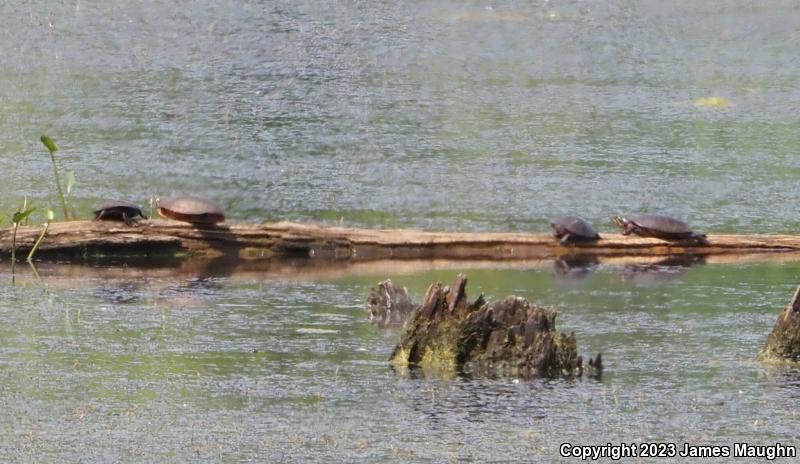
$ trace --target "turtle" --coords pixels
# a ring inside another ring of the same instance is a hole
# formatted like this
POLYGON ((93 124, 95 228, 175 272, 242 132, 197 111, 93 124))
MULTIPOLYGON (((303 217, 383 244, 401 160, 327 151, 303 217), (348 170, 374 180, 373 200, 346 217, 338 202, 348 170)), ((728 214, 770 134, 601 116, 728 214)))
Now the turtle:
POLYGON ((644 237, 653 237, 668 240, 692 240, 704 244, 708 244, 705 234, 699 234, 692 231, 686 222, 664 215, 650 214, 648 215, 639 215, 628 218, 620 216, 613 216, 612 221, 622 229, 622 235, 628 235, 632 233, 644 237))
POLYGON ((211 225, 225 221, 225 213, 221 208, 211 201, 204 198, 193 196, 179 196, 158 201, 158 214, 163 217, 195 224, 202 224, 211 225))
POLYGON ((594 229, 590 223, 582 218, 575 216, 567 216, 557 218, 551 221, 550 225, 553 231, 553 236, 563 244, 582 242, 595 241, 600 239, 599 234, 594 229))
POLYGON ((138 205, 127 200, 113 199, 104 200, 94 211, 95 216, 94 220, 122 221, 129 225, 132 224, 135 218, 139 217, 146 219, 138 205))

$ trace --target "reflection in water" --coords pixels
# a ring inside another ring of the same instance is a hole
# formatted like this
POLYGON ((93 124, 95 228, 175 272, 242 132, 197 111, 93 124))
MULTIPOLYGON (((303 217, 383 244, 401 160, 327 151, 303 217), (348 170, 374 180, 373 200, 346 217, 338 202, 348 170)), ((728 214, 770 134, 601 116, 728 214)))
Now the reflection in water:
MULTIPOLYGON (((138 302, 146 293, 149 297, 186 303, 216 295, 221 292, 228 277, 234 274, 241 263, 227 255, 216 258, 179 258, 167 256, 149 257, 136 256, 120 258, 93 258, 92 263, 93 267, 85 267, 77 265, 66 265, 66 269, 83 270, 85 276, 96 274, 101 281, 101 285, 93 289, 92 293, 103 301, 113 304, 128 304, 138 302), (124 267, 120 267, 120 261, 124 262, 124 267)), ((58 266, 50 264, 46 268, 51 278, 53 274, 57 275, 58 266)))
POLYGON ((445 380, 435 375, 428 379, 420 369, 414 369, 408 378, 414 381, 403 391, 407 396, 406 400, 412 409, 434 423, 452 421, 455 414, 470 422, 484 422, 498 416, 509 415, 526 418, 545 419, 548 415, 549 405, 554 395, 569 395, 570 388, 581 380, 567 379, 552 380, 546 379, 536 379, 529 381, 507 379, 500 381, 483 378, 475 379, 466 375, 461 375, 445 380))
POLYGON ((113 281, 107 281, 101 286, 95 288, 92 292, 95 296, 106 303, 115 304, 135 303, 141 298, 142 294, 141 283, 136 281, 123 281, 119 282, 113 281))
POLYGON ((178 297, 185 299, 188 297, 192 299, 199 299, 212 296, 217 295, 223 287, 225 280, 211 277, 198 277, 185 280, 169 286, 162 290, 159 294, 159 298, 174 299, 178 297))
POLYGON ((705 263, 705 256, 701 255, 678 255, 668 257, 658 261, 639 264, 630 264, 624 265, 618 270, 616 274, 621 281, 647 285, 655 285, 669 282, 680 281, 685 273, 693 266, 702 265, 705 263))
POLYGON ((796 399, 800 399, 800 365, 794 365, 787 368, 781 368, 776 370, 771 377, 779 388, 785 388, 792 391, 792 397, 796 399))
POLYGON ((588 277, 598 264, 598 260, 597 256, 587 255, 570 255, 559 257, 553 264, 554 277, 566 280, 579 280, 588 277))
POLYGON ((216 258, 199 260, 191 259, 181 263, 181 274, 186 275, 186 279, 165 288, 159 293, 160 297, 170 299, 180 298, 184 300, 188 298, 194 299, 203 298, 219 294, 228 278, 234 273, 240 261, 228 255, 223 255, 216 258))

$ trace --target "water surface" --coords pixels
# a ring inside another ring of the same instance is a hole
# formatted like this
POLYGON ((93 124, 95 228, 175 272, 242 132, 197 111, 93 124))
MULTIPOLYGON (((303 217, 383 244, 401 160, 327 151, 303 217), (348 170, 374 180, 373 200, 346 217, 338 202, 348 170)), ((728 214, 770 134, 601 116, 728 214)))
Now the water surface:
MULTIPOLYGON (((47 206, 57 206, 48 158, 38 139, 45 132, 57 141, 62 171, 75 171, 77 183, 69 198, 76 216, 85 218, 104 197, 123 197, 143 202, 150 196, 200 192, 221 202, 233 221, 297 220, 363 226, 469 231, 543 231, 555 214, 580 213, 605 232, 613 212, 658 212, 678 215, 705 232, 796 232, 799 134, 800 6, 794 1, 727 1, 339 2, 229 0, 114 2, 32 0, 0 3, 0 210, 7 218, 26 196, 39 208, 31 220, 40 221, 47 206)), ((190 269, 181 273, 110 270, 104 274, 73 269, 35 278, 23 267, 15 287, 4 270, 0 280, 0 459, 25 462, 521 461, 554 462, 562 441, 591 444, 625 441, 797 443, 798 371, 753 362, 776 316, 797 284, 797 263, 752 263, 671 268, 609 267, 560 274, 549 267, 419 269, 284 275, 190 269), (361 307, 370 287, 389 275, 419 298, 432 280, 450 281, 459 269, 469 272, 471 296, 483 291, 496 300, 512 292, 560 308, 559 327, 575 332, 584 354, 603 353, 608 367, 601 380, 537 380, 402 377, 385 364, 398 334, 370 326, 361 307)))
MULTIPOLYGON (((23 271, 17 285, 2 284, 0 368, 2 372, 0 436, 3 460, 91 462, 182 462, 198 460, 236 462, 316 461, 393 461, 438 462, 449 460, 555 462, 561 442, 588 444, 645 441, 730 445, 736 441, 797 444, 799 370, 765 366, 753 360, 792 289, 800 264, 699 265, 689 268, 601 267, 566 276, 548 267, 510 269, 468 268, 470 296, 484 292, 492 301, 512 293, 559 309, 558 328, 575 332, 583 355, 603 352, 606 368, 601 379, 516 380, 396 374, 386 362, 399 333, 370 325, 362 305, 371 287, 386 274, 356 274, 334 278, 261 278, 248 275, 164 276, 88 278, 45 276, 40 284, 23 271)), ((454 270, 422 270, 394 276, 419 301, 429 282, 453 280, 454 270)))
POLYGON ((794 181, 800 171, 795 155, 799 146, 797 31, 800 9, 796 2, 593 1, 524 2, 358 2, 354 3, 234 1, 120 2, 5 2, 0 13, 0 149, 6 180, 0 188, 0 208, 11 210, 26 193, 38 203, 54 204, 48 161, 37 137, 45 131, 61 145, 63 169, 76 171, 75 209, 83 217, 104 197, 121 196, 139 200, 155 195, 200 191, 219 200, 236 220, 309 220, 371 226, 397 226, 455 230, 542 230, 553 215, 574 211, 608 229, 608 215, 617 212, 665 212, 683 217, 704 230, 731 232, 788 232, 798 227, 794 181))

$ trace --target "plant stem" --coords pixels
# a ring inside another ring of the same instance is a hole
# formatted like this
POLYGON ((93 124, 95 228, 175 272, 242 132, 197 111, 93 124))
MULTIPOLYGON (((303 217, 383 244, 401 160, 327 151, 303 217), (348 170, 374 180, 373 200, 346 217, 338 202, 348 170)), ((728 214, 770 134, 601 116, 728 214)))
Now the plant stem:
POLYGON ((18 223, 14 222, 13 232, 12 236, 11 265, 12 281, 12 285, 16 284, 15 283, 15 274, 16 252, 16 238, 18 223))
POLYGON ((12 251, 11 249, 12 257, 12 266, 14 265, 13 264, 16 260, 16 238, 18 226, 18 223, 15 222, 13 225, 12 244, 12 251))
POLYGON ((33 273, 37 280, 38 281, 41 283, 42 280, 40 275, 35 265, 32 261, 27 262, 30 266, 33 273))
POLYGON ((65 220, 68 220, 69 218, 68 212, 60 181, 59 175, 55 158, 53 152, 49 151, 53 167, 56 184, 59 196, 64 214, 65 220))
POLYGON ((32 264, 32 259, 40 244, 46 234, 49 227, 49 222, 46 222, 44 228, 27 257, 27 261, 32 264))

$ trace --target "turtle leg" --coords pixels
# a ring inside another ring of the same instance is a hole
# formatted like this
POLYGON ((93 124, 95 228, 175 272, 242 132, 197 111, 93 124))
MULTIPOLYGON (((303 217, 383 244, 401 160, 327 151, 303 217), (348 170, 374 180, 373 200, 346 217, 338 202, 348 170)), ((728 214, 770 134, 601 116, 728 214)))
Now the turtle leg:
POLYGON ((709 243, 706 234, 702 234, 692 233, 691 237, 689 237, 693 240, 694 240, 703 245, 708 245, 709 243))
POLYGON ((103 217, 105 213, 105 210, 101 210, 100 212, 96 213, 95 218, 92 220, 97 221, 102 220, 103 217))
POLYGON ((128 217, 126 212, 123 211, 122 213, 122 217, 124 222, 127 226, 133 226, 133 219, 128 217))
POLYGON ((563 235, 559 241, 562 245, 568 245, 573 243, 574 241, 574 237, 569 233, 568 233, 563 234, 563 235))

